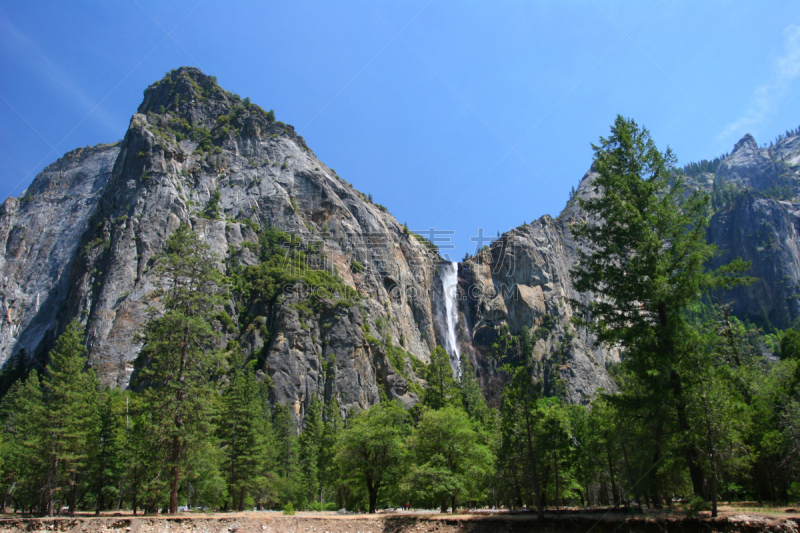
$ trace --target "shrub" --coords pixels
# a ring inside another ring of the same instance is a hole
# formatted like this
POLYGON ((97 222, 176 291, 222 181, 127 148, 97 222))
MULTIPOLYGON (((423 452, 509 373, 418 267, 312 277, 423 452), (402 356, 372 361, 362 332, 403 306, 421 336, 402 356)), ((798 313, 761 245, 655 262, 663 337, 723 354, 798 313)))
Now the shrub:
POLYGON ((291 501, 290 501, 284 506, 283 510, 283 514, 288 516, 292 516, 295 515, 295 510, 293 505, 291 501))
POLYGON ((687 503, 685 510, 687 516, 694 516, 698 514, 702 511, 708 510, 710 508, 708 503, 700 496, 696 495, 687 503))

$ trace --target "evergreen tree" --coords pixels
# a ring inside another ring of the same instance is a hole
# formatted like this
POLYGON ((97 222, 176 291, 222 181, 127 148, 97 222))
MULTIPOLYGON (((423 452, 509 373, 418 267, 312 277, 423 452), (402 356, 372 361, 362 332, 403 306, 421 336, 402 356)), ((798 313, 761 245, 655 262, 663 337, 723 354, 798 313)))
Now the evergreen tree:
POLYGON ((708 196, 699 191, 688 193, 680 176, 675 177, 670 172, 674 159, 670 151, 659 152, 646 129, 640 129, 635 122, 618 116, 611 129, 612 135, 595 146, 594 168, 598 175, 591 185, 598 194, 578 201, 591 222, 578 223, 572 230, 582 247, 578 249, 580 264, 573 272, 576 290, 604 295, 585 304, 576 302, 588 319, 582 322, 605 344, 620 346, 624 351, 627 365, 636 377, 646 383, 647 394, 663 397, 669 395, 680 432, 684 435, 683 450, 695 493, 704 495, 704 480, 698 449, 691 439, 692 428, 687 413, 686 364, 695 347, 692 343, 696 336, 686 318, 686 308, 708 290, 732 286, 738 279, 730 275, 742 271, 745 266, 740 260, 714 271, 706 269, 716 250, 706 242, 708 196))
POLYGON ((169 465, 164 462, 163 439, 154 429, 156 425, 152 418, 153 412, 142 405, 143 401, 142 395, 134 395, 130 407, 130 415, 126 415, 126 443, 124 454, 127 471, 126 475, 128 494, 134 516, 141 507, 146 513, 153 513, 157 511, 168 489, 169 465))
POLYGON ((58 338, 52 351, 43 386, 43 399, 49 415, 43 420, 47 450, 47 473, 43 491, 43 513, 52 517, 55 512, 55 502, 60 495, 69 493, 69 511, 71 515, 75 513, 78 479, 86 464, 89 444, 87 438, 98 425, 96 404, 97 400, 97 382, 91 370, 84 372, 86 362, 82 328, 75 319, 58 338))
POLYGON ((541 387, 531 379, 531 371, 528 365, 516 368, 507 368, 512 374, 512 380, 503 393, 500 409, 500 425, 502 438, 501 453, 502 469, 512 476, 513 490, 513 500, 526 504, 531 509, 536 506, 539 520, 544 519, 543 480, 543 456, 540 452, 539 436, 541 432, 541 421, 543 417, 540 411, 541 387))
POLYGON ((155 293, 161 306, 150 308, 150 318, 144 328, 144 344, 140 356, 140 369, 139 384, 146 386, 142 394, 146 418, 152 424, 151 431, 170 469, 169 510, 171 514, 177 513, 180 482, 187 468, 187 451, 213 434, 210 423, 212 398, 216 392, 211 377, 219 371, 221 357, 217 345, 219 334, 212 325, 214 315, 222 303, 220 272, 216 269, 216 259, 209 249, 186 224, 181 224, 168 239, 165 250, 157 256, 156 271, 161 276, 162 284, 155 293))
POLYGON ((263 452, 260 458, 261 462, 255 467, 255 475, 252 482, 254 499, 256 507, 261 510, 265 501, 278 501, 275 493, 277 456, 277 441, 273 424, 273 412, 269 402, 269 398, 272 386, 270 376, 263 376, 257 383, 257 392, 259 400, 259 415, 261 434, 261 444, 263 452))
POLYGON ((125 411, 126 407, 127 394, 119 389, 106 388, 99 394, 97 404, 97 425, 91 432, 91 440, 88 446, 89 459, 88 472, 90 479, 90 488, 96 499, 96 514, 112 505, 119 509, 123 490, 122 486, 127 466, 125 462, 125 450, 127 443, 125 411))
POLYGON ((3 475, 3 508, 10 497, 19 509, 38 507, 42 502, 42 489, 47 471, 47 455, 49 444, 45 432, 44 421, 48 415, 44 405, 39 377, 35 371, 26 378, 15 381, 0 403, 0 416, 3 426, 2 445, 3 475))
POLYGON ((299 449, 299 463, 301 474, 301 483, 303 487, 305 501, 309 503, 321 500, 321 478, 320 459, 322 439, 324 429, 322 417, 322 405, 318 398, 317 394, 313 394, 303 422, 303 430, 298 439, 299 449))
POLYGON ((461 403, 460 392, 458 384, 453 375, 453 370, 450 364, 449 356, 443 347, 437 345, 431 353, 430 360, 425 372, 425 376, 428 386, 423 395, 422 403, 427 407, 431 409, 439 409, 451 405, 457 405, 461 403))
MULTIPOLYGON (((325 418, 320 455, 320 473, 322 482, 326 488, 334 490, 338 509, 344 508, 344 499, 347 488, 346 484, 340 481, 337 466, 335 461, 336 445, 344 425, 337 398, 334 394, 327 404, 325 410, 325 418)), ((331 367, 330 359, 327 368, 331 367)))
POLYGON ((481 426, 486 425, 491 417, 491 412, 487 405, 479 382, 475 375, 472 364, 466 356, 462 356, 461 361, 460 384, 463 407, 471 419, 476 422, 481 426))
POLYGON ((786 359, 795 359, 800 360, 800 333, 793 329, 788 329, 781 338, 780 345, 780 357, 786 359))
POLYGON ((263 411, 262 400, 254 370, 254 359, 246 363, 237 343, 230 343, 229 348, 229 360, 228 385, 222 399, 218 428, 224 458, 223 469, 226 474, 229 494, 232 499, 232 509, 243 512, 246 493, 251 491, 268 456, 265 438, 268 434, 265 426, 270 422, 263 411))
POLYGON ((275 483, 277 502, 283 504, 290 501, 297 501, 298 492, 298 481, 300 474, 298 464, 298 443, 296 423, 288 407, 277 403, 274 407, 273 424, 275 433, 277 470, 275 483))
POLYGON ((525 325, 521 327, 520 340, 520 349, 523 363, 527 362, 532 355, 534 345, 529 328, 525 325))

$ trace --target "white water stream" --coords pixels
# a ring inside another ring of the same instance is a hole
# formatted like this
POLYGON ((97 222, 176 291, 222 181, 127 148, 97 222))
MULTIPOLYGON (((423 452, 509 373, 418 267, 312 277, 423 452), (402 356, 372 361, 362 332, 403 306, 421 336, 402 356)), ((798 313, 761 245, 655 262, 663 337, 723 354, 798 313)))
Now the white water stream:
POLYGON ((458 290, 458 263, 454 262, 442 264, 440 268, 445 306, 445 314, 447 330, 447 343, 446 350, 450 357, 450 362, 455 376, 459 376, 460 372, 460 352, 457 340, 458 310, 457 300, 458 290))

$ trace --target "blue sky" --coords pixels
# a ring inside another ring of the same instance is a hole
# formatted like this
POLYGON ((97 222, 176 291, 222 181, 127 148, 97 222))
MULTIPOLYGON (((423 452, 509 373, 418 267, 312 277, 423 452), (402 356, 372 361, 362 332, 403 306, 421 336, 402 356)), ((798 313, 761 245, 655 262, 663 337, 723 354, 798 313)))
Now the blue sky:
POLYGON ((172 68, 191 64, 218 78, 220 85, 276 112, 277 119, 293 124, 323 161, 414 229, 453 230, 453 259, 472 251, 480 227, 490 236, 546 214, 557 215, 591 162, 591 143, 606 133, 617 113, 648 127, 660 148, 671 146, 681 164, 729 152, 736 141, 749 131, 762 144, 800 123, 800 3, 725 1, 502 1, 484 2, 433 0, 325 2, 289 1, 106 1, 65 2, 0 2, 0 198, 19 196, 39 170, 73 148, 121 139, 146 87, 172 68))

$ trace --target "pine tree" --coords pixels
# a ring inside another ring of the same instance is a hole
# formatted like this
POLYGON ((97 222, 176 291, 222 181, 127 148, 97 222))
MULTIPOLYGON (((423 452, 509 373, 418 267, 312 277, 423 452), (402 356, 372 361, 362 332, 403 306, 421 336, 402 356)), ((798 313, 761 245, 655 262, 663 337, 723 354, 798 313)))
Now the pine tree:
POLYGON ((299 438, 299 463, 301 474, 301 482, 305 499, 309 503, 319 499, 321 479, 320 470, 320 458, 323 430, 322 405, 316 394, 312 394, 311 401, 304 417, 303 430, 299 438))
POLYGON ((254 370, 254 359, 246 363, 238 344, 230 343, 229 353, 228 387, 223 395, 218 427, 224 456, 223 467, 226 477, 233 510, 244 511, 244 502, 246 494, 252 490, 255 481, 261 472, 262 465, 267 461, 266 436, 265 425, 268 421, 263 412, 262 399, 254 370))
POLYGON ((45 434, 45 421, 48 415, 44 405, 39 377, 36 372, 32 372, 26 379, 20 379, 13 384, 0 403, 0 416, 3 426, 3 457, 3 506, 11 496, 20 508, 40 506, 42 502, 41 493, 47 470, 47 455, 49 443, 45 434))
POLYGON ((170 469, 169 512, 175 514, 178 508, 178 493, 182 477, 188 467, 187 452, 213 433, 210 425, 212 400, 216 392, 211 377, 220 370, 221 357, 217 345, 219 334, 212 325, 214 314, 222 305, 221 275, 216 266, 216 258, 210 250, 186 224, 181 224, 168 239, 165 250, 157 256, 156 271, 161 277, 162 284, 155 293, 160 305, 149 309, 150 317, 144 328, 144 344, 139 360, 141 369, 138 383, 146 387, 142 394, 144 408, 158 447, 170 469))
POLYGON ((260 511, 267 500, 278 501, 275 492, 275 484, 277 461, 277 440, 273 423, 273 413, 269 400, 272 387, 271 379, 267 376, 263 376, 257 383, 257 392, 259 400, 259 418, 261 430, 261 444, 263 452, 260 464, 257 465, 255 475, 252 482, 254 499, 257 507, 260 511))
POLYGON ((598 175, 591 184, 597 195, 578 200, 589 221, 575 224, 573 232, 581 246, 578 250, 580 265, 573 272, 576 290, 604 296, 585 303, 575 302, 588 319, 583 322, 604 344, 622 347, 626 365, 645 386, 641 389, 653 403, 668 399, 682 434, 684 456, 696 495, 704 495, 704 479, 697 447, 691 440, 692 429, 687 413, 687 368, 697 335, 686 317, 686 308, 710 289, 729 287, 738 281, 735 275, 747 266, 738 260, 715 271, 707 270, 716 249, 705 241, 710 199, 702 191, 688 192, 682 179, 671 172, 674 159, 670 151, 659 152, 646 129, 639 128, 635 122, 618 116, 611 129, 612 135, 596 145, 593 167, 598 175))
POLYGON ((439 409, 449 405, 457 405, 461 403, 460 392, 458 384, 453 376, 453 372, 447 352, 440 346, 436 346, 431 353, 430 360, 425 372, 425 376, 428 386, 424 393, 422 403, 427 407, 431 409, 439 409))
MULTIPOLYGON (((320 452, 320 474, 324 488, 335 489, 338 508, 344 507, 344 493, 346 490, 346 486, 339 482, 339 478, 336 463, 334 459, 336 452, 336 443, 344 426, 337 398, 334 394, 331 399, 327 404, 325 408, 325 419, 320 452)), ((329 360, 329 368, 331 367, 331 361, 329 360)), ((335 365, 335 358, 333 362, 335 365)))
POLYGON ((500 409, 500 425, 502 438, 501 453, 501 460, 505 465, 507 471, 512 474, 517 494, 517 499, 525 500, 529 508, 536 507, 539 520, 544 518, 543 485, 543 457, 539 440, 542 416, 540 411, 541 387, 531 379, 531 370, 527 365, 512 369, 508 368, 512 375, 512 380, 503 393, 500 409))
POLYGON ((275 486, 278 499, 284 503, 288 501, 296 501, 298 494, 298 480, 300 476, 298 465, 298 446, 297 429, 295 421, 287 406, 280 404, 274 404, 273 424, 275 435, 276 463, 276 481, 275 486))
POLYGON ((90 487, 96 498, 96 515, 113 504, 117 509, 121 506, 122 485, 126 470, 125 457, 126 438, 125 415, 127 393, 116 388, 108 388, 100 392, 97 403, 97 426, 91 430, 91 440, 88 444, 90 487))
POLYGON ((54 516, 56 497, 67 488, 69 489, 69 511, 71 515, 75 512, 78 478, 86 465, 88 446, 87 438, 98 424, 96 404, 97 400, 97 381, 92 371, 83 371, 86 364, 82 327, 75 319, 58 338, 51 353, 46 378, 43 383, 43 396, 48 415, 44 423, 48 447, 47 452, 48 470, 43 491, 43 512, 48 516, 54 516))
POLYGON ((486 403, 480 384, 475 376, 475 374, 472 364, 466 356, 462 356, 461 361, 460 383, 462 400, 464 409, 472 420, 483 426, 487 424, 491 416, 491 412, 486 403))

